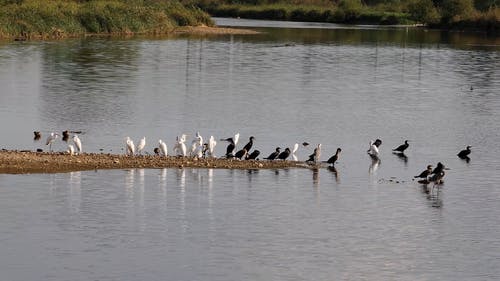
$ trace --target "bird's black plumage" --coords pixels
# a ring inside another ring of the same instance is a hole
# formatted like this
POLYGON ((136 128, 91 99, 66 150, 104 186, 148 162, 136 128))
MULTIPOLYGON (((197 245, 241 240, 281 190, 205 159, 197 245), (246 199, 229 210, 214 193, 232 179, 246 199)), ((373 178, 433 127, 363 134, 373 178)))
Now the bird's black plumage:
POLYGON ((432 170, 432 165, 428 165, 426 170, 422 171, 419 175, 413 177, 416 178, 426 178, 431 174, 432 170))
POLYGON ((374 143, 375 146, 377 146, 377 149, 382 143, 382 141, 380 139, 376 139, 374 143))
POLYGON ((245 155, 246 157, 247 151, 244 147, 243 149, 242 149, 237 152, 236 153, 234 156, 234 157, 239 159, 241 160, 245 155))
POLYGON ((41 136, 41 132, 38 131, 34 131, 34 139, 35 141, 40 140, 40 139, 42 135, 41 136))
POLYGON ((280 153, 280 147, 277 147, 275 151, 275 152, 272 153, 267 157, 263 159, 272 160, 273 160, 277 158, 280 153))
POLYGON ((308 160, 305 161, 307 162, 314 162, 316 154, 317 148, 315 148, 312 154, 308 156, 308 160))
POLYGON ((253 145, 253 142, 255 138, 252 135, 249 139, 249 141, 243 148, 244 150, 245 148, 248 153, 251 149, 253 145))
POLYGON ((468 156, 471 152, 471 146, 467 146, 465 150, 460 151, 457 155, 459 158, 464 159, 468 158, 468 156))
POLYGON ((226 156, 227 158, 231 158, 234 157, 233 153, 235 149, 235 144, 233 138, 228 138, 226 139, 221 139, 221 141, 225 141, 229 142, 229 144, 226 149, 226 156))
POLYGON ((247 154, 246 160, 254 160, 260 155, 260 151, 258 150, 254 150, 251 154, 247 154))
POLYGON ((393 151, 403 153, 409 146, 408 140, 405 140, 404 144, 401 145, 394 149, 393 150, 393 151))
POLYGON ((69 138, 69 132, 70 131, 66 130, 62 132, 62 137, 63 135, 62 140, 66 142, 67 142, 69 138))
POLYGON ((432 172, 431 174, 437 174, 441 173, 444 169, 445 168, 443 164, 440 162, 438 162, 436 166, 432 172))
POLYGON ((291 153, 290 149, 288 148, 286 148, 285 151, 281 152, 278 156, 278 159, 285 160, 288 158, 291 153))
MULTIPOLYGON (((339 158, 341 150, 341 148, 337 148, 335 155, 334 155, 328 159, 327 163, 331 164, 335 164, 335 163, 339 158)), ((314 158, 314 153, 313 156, 314 158)))

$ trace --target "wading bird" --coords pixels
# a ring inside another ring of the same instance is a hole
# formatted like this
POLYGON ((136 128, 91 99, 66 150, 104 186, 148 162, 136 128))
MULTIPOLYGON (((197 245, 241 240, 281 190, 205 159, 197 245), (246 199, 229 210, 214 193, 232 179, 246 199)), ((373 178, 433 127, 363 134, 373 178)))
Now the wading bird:
POLYGON ((337 148, 335 155, 334 155, 328 159, 327 163, 334 165, 337 160, 339 159, 341 151, 341 148, 337 148))
POLYGON ((405 140, 404 144, 401 145, 394 149, 393 150, 394 152, 399 153, 404 153, 404 152, 409 146, 408 140, 405 140))
POLYGON ((424 179, 428 177, 432 172, 432 165, 428 165, 426 170, 422 171, 419 175, 413 177, 416 178, 422 178, 424 179))

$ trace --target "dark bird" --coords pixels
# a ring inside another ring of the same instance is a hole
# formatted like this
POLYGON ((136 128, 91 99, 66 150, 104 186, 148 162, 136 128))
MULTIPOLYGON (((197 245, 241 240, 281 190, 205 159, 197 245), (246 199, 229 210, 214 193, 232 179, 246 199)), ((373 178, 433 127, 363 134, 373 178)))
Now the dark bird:
POLYGON ((309 145, 309 143, 308 142, 304 142, 301 144, 305 147, 309 145))
POLYGON ((465 150, 460 151, 457 155, 459 158, 463 159, 467 159, 469 154, 471 153, 471 146, 467 146, 465 150))
POLYGON ((404 153, 404 152, 409 146, 408 140, 405 140, 404 144, 401 145, 394 149, 392 150, 395 152, 404 153))
POLYGON ((275 151, 275 152, 272 153, 267 157, 263 159, 272 160, 273 160, 277 158, 280 153, 280 147, 277 147, 275 151))
POLYGON ((260 151, 259 150, 255 150, 250 154, 249 155, 247 154, 246 160, 254 160, 260 155, 260 151))
POLYGON ((427 178, 432 172, 432 165, 428 165, 426 170, 422 171, 419 175, 413 177, 416 178, 427 178))
POLYGON ((242 149, 237 152, 236 153, 234 157, 240 159, 240 160, 247 155, 247 150, 244 148, 242 149))
POLYGON ((328 159, 327 163, 334 165, 337 160, 338 160, 340 156, 341 148, 337 148, 335 155, 334 155, 328 159))
POLYGON ((253 142, 255 138, 252 135, 249 139, 249 141, 243 148, 244 150, 245 148, 248 153, 251 149, 253 145, 253 142))
POLYGON ((315 148, 312 154, 308 156, 308 160, 305 161, 307 162, 313 162, 315 161, 315 157, 317 152, 317 148, 315 148))
POLYGON ((436 166, 432 172, 430 173, 433 174, 438 174, 442 172, 444 170, 445 166, 440 162, 438 162, 436 166))
POLYGON ((156 147, 155 146, 154 151, 155 155, 159 155, 160 153, 160 148, 156 147))
POLYGON ((231 158, 234 157, 233 153, 235 149, 235 144, 233 138, 228 138, 226 139, 221 139, 221 141, 228 141, 229 143, 229 144, 226 149, 226 156, 227 158, 231 158))
POLYGON ((374 143, 374 145, 378 148, 382 143, 383 142, 379 139, 376 139, 374 143))
POLYGON ((278 159, 285 160, 290 156, 291 152, 291 151, 288 147, 284 150, 286 151, 281 152, 278 156, 278 159))
POLYGON ((41 136, 42 136, 40 132, 38 131, 34 131, 34 140, 36 141, 40 140, 41 136))
POLYGON ((62 132, 62 137, 63 135, 62 140, 66 142, 67 142, 69 138, 69 132, 70 131, 66 130, 62 132))
POLYGON ((425 184, 434 183, 434 185, 439 185, 443 183, 443 179, 445 175, 445 174, 444 170, 439 171, 441 172, 432 175, 426 179, 421 180, 417 181, 422 184, 425 184))

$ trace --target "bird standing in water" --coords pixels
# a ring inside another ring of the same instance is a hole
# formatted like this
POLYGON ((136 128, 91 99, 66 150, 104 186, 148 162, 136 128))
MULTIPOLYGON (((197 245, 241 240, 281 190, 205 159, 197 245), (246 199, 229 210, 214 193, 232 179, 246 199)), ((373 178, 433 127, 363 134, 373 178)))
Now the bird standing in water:
POLYGON ((426 170, 422 171, 419 175, 413 177, 416 178, 424 178, 424 179, 428 177, 432 172, 433 168, 432 170, 432 165, 428 165, 426 170))
POLYGON ((471 146, 467 146, 465 150, 460 151, 457 155, 458 157, 462 159, 466 159, 470 157, 467 156, 471 153, 471 146))
POLYGON ((404 152, 409 146, 408 140, 405 140, 404 144, 401 145, 394 149, 393 150, 394 152, 399 153, 404 153, 404 152))
POLYGON ((340 156, 341 148, 337 148, 335 155, 334 155, 328 159, 327 163, 334 165, 337 160, 338 160, 340 156))

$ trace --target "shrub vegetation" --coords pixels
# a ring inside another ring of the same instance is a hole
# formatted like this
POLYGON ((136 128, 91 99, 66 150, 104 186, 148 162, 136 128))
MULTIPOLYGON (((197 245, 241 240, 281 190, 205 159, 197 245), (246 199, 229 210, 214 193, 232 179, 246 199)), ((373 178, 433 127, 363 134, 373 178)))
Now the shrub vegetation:
POLYGON ((72 0, 0 0, 0 37, 13 37, 34 38, 61 37, 81 35, 87 33, 121 33, 125 34, 136 33, 165 33, 176 27, 188 25, 192 26, 204 24, 213 25, 212 21, 208 15, 197 7, 187 7, 177 1, 159 0, 72 0))

